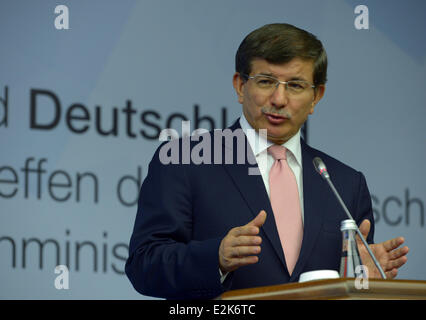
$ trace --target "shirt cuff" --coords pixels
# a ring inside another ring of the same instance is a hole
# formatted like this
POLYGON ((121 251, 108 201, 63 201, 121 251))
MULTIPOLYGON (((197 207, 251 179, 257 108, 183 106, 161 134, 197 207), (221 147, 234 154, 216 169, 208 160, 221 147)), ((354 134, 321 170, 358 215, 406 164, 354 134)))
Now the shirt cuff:
POLYGON ((220 281, 222 285, 223 283, 224 282, 226 278, 229 273, 230 272, 228 272, 224 274, 223 273, 219 267, 220 281))

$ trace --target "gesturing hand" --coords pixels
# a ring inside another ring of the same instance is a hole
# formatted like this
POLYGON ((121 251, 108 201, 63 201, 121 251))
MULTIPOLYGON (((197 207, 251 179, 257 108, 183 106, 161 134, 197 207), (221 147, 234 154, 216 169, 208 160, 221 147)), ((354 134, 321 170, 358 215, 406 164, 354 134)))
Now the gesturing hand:
POLYGON ((266 213, 263 209, 254 219, 244 226, 236 227, 230 230, 226 236, 222 240, 219 249, 219 265, 222 272, 225 273, 233 271, 242 266, 253 264, 258 262, 258 257, 256 256, 260 253, 261 249, 260 245, 262 241, 261 237, 257 236, 260 230, 259 228, 263 225, 266 219, 266 213))
MULTIPOLYGON (((404 237, 398 237, 376 244, 369 245, 371 250, 376 257, 387 277, 389 279, 395 278, 398 272, 398 269, 408 261, 406 256, 409 250, 408 246, 400 247, 404 242, 404 237)), ((357 235, 357 243, 361 259, 364 265, 368 268, 369 274, 369 278, 381 278, 379 271, 369 255, 367 250, 357 235)), ((360 228, 361 233, 364 237, 366 239, 369 233, 371 225, 369 220, 366 219, 361 223, 360 228)))

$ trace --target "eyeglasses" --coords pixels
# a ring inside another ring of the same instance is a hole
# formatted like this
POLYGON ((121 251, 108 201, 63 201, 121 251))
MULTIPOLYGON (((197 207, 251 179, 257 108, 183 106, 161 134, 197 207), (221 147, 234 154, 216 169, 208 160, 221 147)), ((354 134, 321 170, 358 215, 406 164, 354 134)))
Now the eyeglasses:
POLYGON ((299 80, 281 81, 276 78, 271 76, 258 74, 259 75, 250 76, 246 74, 240 74, 247 79, 252 79, 257 87, 266 93, 271 94, 278 88, 279 84, 284 84, 286 91, 290 94, 297 95, 301 94, 307 90, 311 88, 315 88, 315 86, 308 82, 303 80, 299 80))

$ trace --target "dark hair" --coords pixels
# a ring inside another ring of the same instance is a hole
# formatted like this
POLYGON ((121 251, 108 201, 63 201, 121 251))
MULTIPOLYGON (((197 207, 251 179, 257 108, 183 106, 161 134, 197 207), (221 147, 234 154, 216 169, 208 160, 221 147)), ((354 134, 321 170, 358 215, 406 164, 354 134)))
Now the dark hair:
POLYGON ((302 59, 313 60, 314 64, 314 72, 313 77, 315 85, 325 84, 327 80, 327 57, 326 52, 321 42, 313 34, 289 24, 277 23, 275 24, 269 24, 255 30, 246 36, 240 45, 237 51, 235 61, 236 72, 243 74, 249 75, 251 71, 251 63, 253 59, 258 58, 264 59, 270 63, 286 63, 297 57, 302 59))

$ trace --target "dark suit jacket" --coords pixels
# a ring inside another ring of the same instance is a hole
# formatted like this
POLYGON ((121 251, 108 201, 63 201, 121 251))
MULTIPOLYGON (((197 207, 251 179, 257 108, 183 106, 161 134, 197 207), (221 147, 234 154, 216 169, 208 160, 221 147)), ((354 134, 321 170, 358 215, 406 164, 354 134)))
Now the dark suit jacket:
MULTIPOLYGON (((327 155, 310 147, 301 139, 303 168, 304 232, 300 256, 291 277, 287 269, 270 202, 261 175, 248 175, 248 169, 253 162, 246 158, 244 164, 236 164, 236 142, 218 144, 224 153, 230 146, 234 155, 234 164, 175 164, 164 165, 159 159, 160 145, 149 166, 149 170, 141 188, 136 219, 129 249, 129 256, 124 270, 136 290, 144 295, 175 299, 206 299, 215 297, 227 290, 278 284, 297 281, 301 273, 321 269, 339 270, 342 242, 339 222, 347 218, 332 192, 313 167, 312 161, 315 156, 321 157, 327 166, 333 182, 357 223, 367 218, 373 223, 368 239, 369 243, 373 242, 374 222, 370 195, 363 174, 327 155), (244 225, 254 218, 263 208, 267 213, 267 219, 259 234, 263 240, 258 263, 240 268, 228 275, 224 283, 220 283, 218 252, 221 241, 231 228, 244 225)), ((202 142, 213 139, 213 134, 204 134, 202 142)), ((175 139, 172 143, 183 146, 185 139, 175 139)), ((192 152, 199 142, 192 141, 189 146, 192 152)), ((240 128, 238 120, 230 129, 234 130, 240 128)), ((247 154, 253 157, 250 147, 247 154)))

